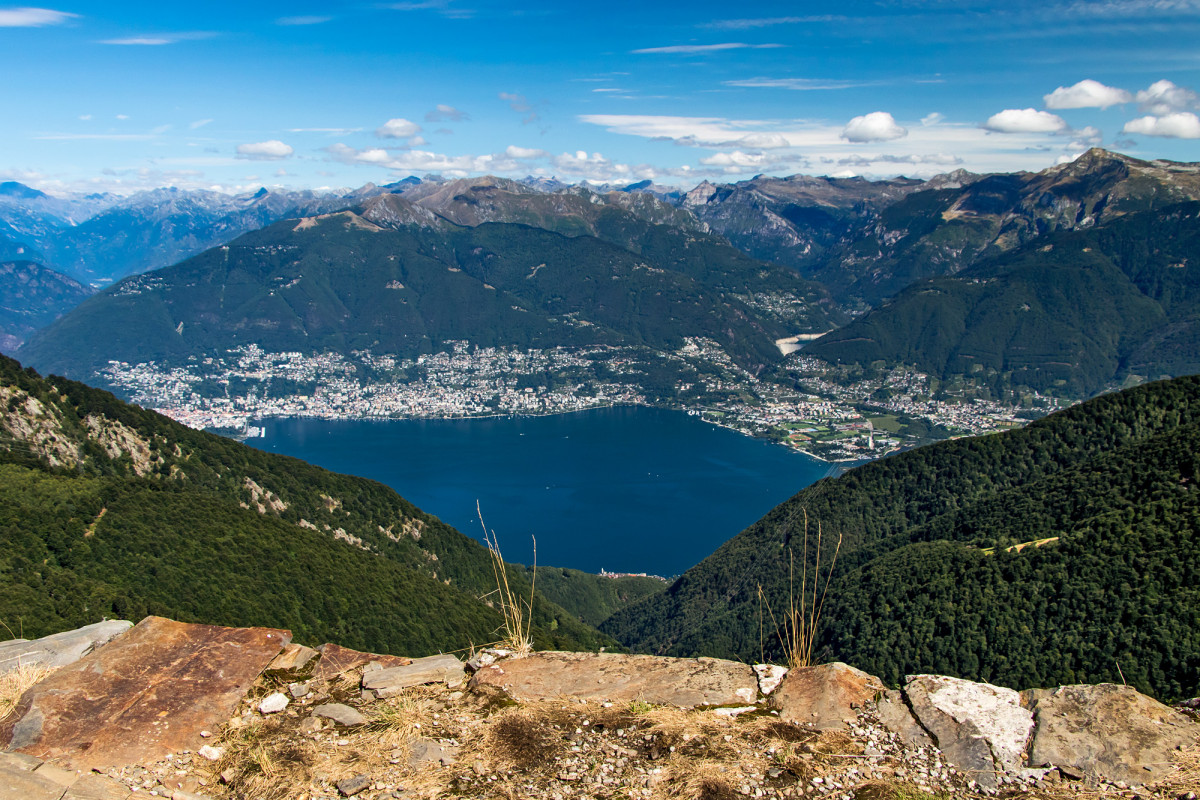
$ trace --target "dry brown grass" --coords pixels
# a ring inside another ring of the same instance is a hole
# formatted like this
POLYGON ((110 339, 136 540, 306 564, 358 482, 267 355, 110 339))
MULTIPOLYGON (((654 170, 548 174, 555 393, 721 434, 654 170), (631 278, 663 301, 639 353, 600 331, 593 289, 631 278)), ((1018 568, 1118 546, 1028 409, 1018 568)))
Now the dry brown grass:
MULTIPOLYGON (((765 606, 776 636, 784 652, 789 669, 811 666, 815 663, 815 644, 827 593, 840 552, 843 537, 839 534, 827 567, 822 565, 822 547, 828 548, 820 521, 817 522, 815 538, 811 535, 807 509, 803 508, 789 516, 784 527, 785 533, 794 526, 798 514, 803 513, 803 535, 799 594, 795 590, 794 551, 789 547, 789 592, 781 624, 760 584, 758 591, 759 603, 765 606), (810 547, 815 551, 809 579, 809 556, 810 547)), ((763 635, 760 609, 760 640, 763 635)))
POLYGON ((552 767, 556 756, 560 754, 566 745, 564 729, 554 720, 560 715, 536 708, 509 708, 498 713, 489 724, 484 743, 485 751, 495 763, 509 769, 520 769, 533 772, 552 767))
POLYGON ((32 665, 20 665, 16 668, 0 675, 0 721, 5 720, 14 710, 23 694, 31 687, 55 671, 55 668, 32 665))
POLYGON ((483 519, 480 505, 477 499, 477 513, 488 549, 497 587, 493 593, 497 599, 495 603, 502 616, 501 640, 495 644, 513 652, 515 656, 525 656, 533 650, 532 630, 533 603, 536 584, 536 537, 533 541, 534 559, 529 599, 519 597, 510 587, 507 572, 507 564, 503 559, 495 532, 488 529, 483 519))

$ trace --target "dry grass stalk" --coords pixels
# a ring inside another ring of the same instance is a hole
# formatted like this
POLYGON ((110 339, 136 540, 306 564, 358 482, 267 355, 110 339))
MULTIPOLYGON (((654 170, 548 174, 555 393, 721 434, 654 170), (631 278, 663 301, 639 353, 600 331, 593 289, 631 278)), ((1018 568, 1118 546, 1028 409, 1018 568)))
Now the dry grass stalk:
MULTIPOLYGON (((794 551, 789 546, 789 593, 787 610, 781 626, 761 586, 757 587, 760 603, 765 604, 790 669, 811 666, 815 663, 814 647, 827 593, 840 551, 843 537, 839 534, 833 554, 824 575, 824 586, 821 585, 822 569, 821 555, 824 538, 821 523, 817 521, 810 591, 809 569, 810 529, 807 509, 803 507, 804 526, 800 591, 797 598, 795 591, 794 551)), ((796 515, 795 511, 785 524, 785 530, 792 528, 796 515)), ((760 610, 760 641, 762 636, 760 610)))
POLYGON ((533 541, 534 552, 533 573, 528 600, 521 598, 510 588, 507 572, 507 565, 503 559, 495 532, 489 530, 484 522, 480 506, 477 500, 477 514, 484 532, 484 539, 489 551, 497 588, 495 592, 503 621, 501 629, 503 636, 498 645, 510 650, 517 656, 527 655, 533 650, 532 631, 533 603, 536 584, 536 537, 533 541))
POLYGON ((14 710, 24 692, 53 672, 55 668, 36 665, 26 665, 22 664, 0 676, 0 721, 5 720, 14 710))

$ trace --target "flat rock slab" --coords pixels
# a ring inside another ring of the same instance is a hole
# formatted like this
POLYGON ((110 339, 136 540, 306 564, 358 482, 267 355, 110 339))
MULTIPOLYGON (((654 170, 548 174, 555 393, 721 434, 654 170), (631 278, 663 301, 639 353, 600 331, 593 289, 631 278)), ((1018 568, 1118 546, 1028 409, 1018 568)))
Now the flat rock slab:
POLYGON ((877 703, 877 712, 880 723, 898 736, 906 748, 917 749, 924 747, 933 747, 934 743, 928 734, 917 722, 899 690, 887 690, 877 703))
POLYGON ((361 712, 349 706, 338 703, 316 705, 311 712, 313 716, 329 719, 342 726, 353 727, 367 724, 368 720, 361 712))
POLYGON ((383 698, 393 696, 407 688, 426 684, 443 682, 449 685, 459 683, 465 678, 465 664, 455 656, 442 654, 413 660, 409 664, 377 670, 364 672, 362 680, 362 688, 374 692, 376 697, 383 698))
POLYGON ((1034 708, 1037 726, 1030 752, 1030 765, 1035 766, 1062 766, 1093 779, 1100 778, 1139 785, 1154 782, 1170 773, 1172 753, 1179 747, 1194 745, 1200 737, 1200 726, 1176 711, 1126 686, 1103 684, 1065 686, 1037 699, 1034 708))
POLYGON ((565 698, 592 701, 631 702, 636 701, 681 707, 743 705, 756 702, 758 691, 757 678, 748 664, 709 658, 685 659, 640 655, 543 652, 520 658, 505 660, 477 671, 471 682, 472 688, 493 687, 520 701, 565 698))
POLYGON ((18 639, 0 643, 0 675, 22 666, 61 667, 76 662, 85 655, 133 627, 133 622, 111 619, 77 629, 54 634, 31 641, 18 639))
POLYGON ((317 650, 295 643, 290 643, 284 649, 272 662, 268 667, 268 672, 301 672, 320 654, 317 650))
POLYGON ((127 800, 132 796, 132 792, 122 784, 116 780, 95 774, 87 774, 75 782, 67 791, 62 800, 127 800))
POLYGON ((362 652, 331 643, 327 643, 316 649, 322 654, 311 677, 315 680, 329 680, 341 674, 373 662, 379 663, 385 668, 407 665, 413 662, 411 658, 362 652))
POLYGON ((11 768, 3 764, 0 768, 0 800, 61 800, 68 787, 40 775, 33 771, 11 768))
POLYGON ((260 628, 234 628, 182 623, 154 616, 148 617, 118 639, 69 666, 60 669, 22 695, 13 718, 0 725, 0 746, 51 761, 70 769, 83 770, 157 761, 172 753, 199 747, 201 729, 216 730, 227 721, 252 683, 291 638, 289 631, 260 628))
POLYGON ((1032 712, 1022 707, 1019 693, 1011 689, 944 676, 918 675, 908 676, 904 691, 915 716, 922 726, 934 736, 947 761, 970 775, 984 788, 997 788, 1001 774, 1020 771, 1024 765, 1024 750, 1034 726, 1032 712))
POLYGON ((845 729, 848 724, 857 722, 857 711, 883 694, 886 688, 878 678, 843 663, 833 663, 816 666, 794 668, 788 673, 771 697, 772 706, 780 711, 780 718, 787 722, 813 726, 819 729, 845 729))

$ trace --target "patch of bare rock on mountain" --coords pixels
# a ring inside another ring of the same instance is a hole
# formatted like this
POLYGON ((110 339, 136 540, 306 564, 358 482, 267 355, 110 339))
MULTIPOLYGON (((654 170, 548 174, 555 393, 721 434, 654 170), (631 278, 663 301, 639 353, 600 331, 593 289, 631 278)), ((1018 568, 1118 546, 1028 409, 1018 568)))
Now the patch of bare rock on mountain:
MULTIPOLYGON (((127 800, 140 796, 193 800, 198 797, 314 800, 464 797, 495 798, 837 798, 841 800, 927 800, 931 798, 1195 798, 1200 789, 1200 727, 1192 711, 1170 708, 1123 685, 1072 686, 1023 692, 944 676, 913 675, 895 690, 851 666, 836 663, 793 669, 712 659, 676 659, 604 653, 534 653, 521 658, 497 649, 411 658, 363 653, 329 643, 315 649, 291 642, 287 631, 192 625, 150 616, 128 631, 120 622, 57 636, 57 668, 23 691, 0 727, 0 800, 127 800)), ((0 665, 5 682, 29 668, 11 660, 0 665)), ((7 646, 30 652, 49 651, 49 642, 19 642, 7 646)))

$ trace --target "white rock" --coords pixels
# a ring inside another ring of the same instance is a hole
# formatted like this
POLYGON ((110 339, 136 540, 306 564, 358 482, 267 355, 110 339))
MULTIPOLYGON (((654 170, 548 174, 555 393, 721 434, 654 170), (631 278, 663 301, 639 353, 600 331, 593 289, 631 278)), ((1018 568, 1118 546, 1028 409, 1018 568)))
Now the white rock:
POLYGON ((753 668, 758 678, 759 686, 761 692, 764 696, 768 695, 776 689, 782 681, 788 672, 787 668, 778 665, 768 664, 757 664, 753 668))
POLYGON ((288 706, 290 701, 286 695, 280 692, 275 692, 262 700, 258 706, 258 710, 263 714, 276 713, 282 711, 288 706))
POLYGON ((208 760, 213 761, 219 760, 223 755, 223 749, 208 745, 204 745, 197 751, 199 755, 208 760))

